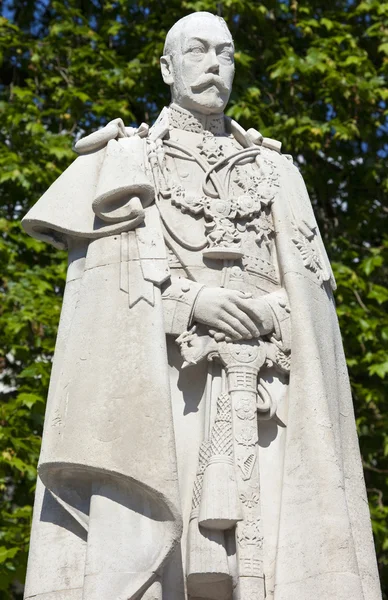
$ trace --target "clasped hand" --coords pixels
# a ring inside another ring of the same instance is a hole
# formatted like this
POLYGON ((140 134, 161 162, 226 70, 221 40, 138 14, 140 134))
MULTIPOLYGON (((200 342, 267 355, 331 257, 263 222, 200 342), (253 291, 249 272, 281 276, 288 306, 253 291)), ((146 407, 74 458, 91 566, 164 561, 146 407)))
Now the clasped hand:
POLYGON ((251 295, 243 292, 221 288, 212 288, 204 287, 199 293, 193 310, 193 321, 204 324, 211 330, 216 330, 215 337, 219 340, 228 338, 234 340, 258 338, 269 333, 273 330, 273 320, 272 313, 267 303, 262 299, 253 299, 251 295))

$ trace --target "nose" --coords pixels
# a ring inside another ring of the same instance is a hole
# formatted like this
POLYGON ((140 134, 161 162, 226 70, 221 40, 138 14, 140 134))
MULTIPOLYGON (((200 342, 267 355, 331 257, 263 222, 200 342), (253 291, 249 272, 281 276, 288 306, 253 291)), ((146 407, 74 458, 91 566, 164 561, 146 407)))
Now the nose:
POLYGON ((205 72, 208 73, 219 74, 219 64, 216 53, 214 50, 213 50, 208 53, 208 58, 206 67, 205 72))

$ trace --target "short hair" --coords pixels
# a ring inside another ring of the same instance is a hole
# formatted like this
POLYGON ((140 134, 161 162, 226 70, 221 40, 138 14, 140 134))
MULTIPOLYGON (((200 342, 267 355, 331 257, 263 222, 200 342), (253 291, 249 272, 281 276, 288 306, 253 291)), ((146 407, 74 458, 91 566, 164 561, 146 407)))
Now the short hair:
POLYGON ((216 19, 218 23, 222 25, 232 40, 233 42, 233 39, 228 27, 224 19, 223 18, 208 12, 203 11, 199 11, 190 14, 178 20, 167 33, 164 46, 163 55, 171 55, 173 51, 176 46, 176 43, 188 21, 194 18, 211 18, 216 19))

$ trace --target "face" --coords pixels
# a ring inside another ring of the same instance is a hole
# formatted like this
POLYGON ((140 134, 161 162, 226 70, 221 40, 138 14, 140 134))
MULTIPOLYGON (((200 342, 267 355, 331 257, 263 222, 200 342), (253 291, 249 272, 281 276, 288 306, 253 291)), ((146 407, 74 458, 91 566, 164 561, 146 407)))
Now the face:
POLYGON ((215 18, 194 18, 185 24, 180 36, 180 42, 171 57, 162 57, 162 72, 165 82, 170 85, 172 94, 172 101, 184 108, 206 114, 221 113, 224 109, 230 96, 234 74, 234 47, 230 34, 222 24, 215 18))

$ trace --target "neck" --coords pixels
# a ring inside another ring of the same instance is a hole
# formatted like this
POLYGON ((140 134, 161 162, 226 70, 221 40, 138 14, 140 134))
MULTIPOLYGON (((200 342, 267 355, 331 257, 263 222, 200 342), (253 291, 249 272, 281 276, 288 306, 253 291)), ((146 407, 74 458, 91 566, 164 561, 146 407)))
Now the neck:
POLYGON ((181 129, 195 133, 203 133, 204 131, 208 131, 216 135, 223 135, 225 132, 225 126, 224 113, 212 114, 207 115, 199 112, 183 108, 175 103, 171 103, 169 109, 169 115, 170 125, 174 128, 181 129))

